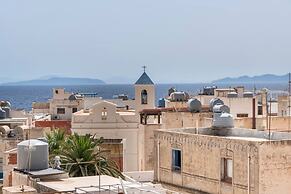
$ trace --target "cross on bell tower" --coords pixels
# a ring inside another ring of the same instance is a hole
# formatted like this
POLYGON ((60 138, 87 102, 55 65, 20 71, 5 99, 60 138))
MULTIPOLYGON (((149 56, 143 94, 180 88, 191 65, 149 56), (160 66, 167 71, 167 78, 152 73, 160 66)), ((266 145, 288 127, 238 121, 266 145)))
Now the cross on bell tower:
POLYGON ((142 66, 142 67, 144 70, 145 73, 147 66, 143 65, 145 66, 142 66))

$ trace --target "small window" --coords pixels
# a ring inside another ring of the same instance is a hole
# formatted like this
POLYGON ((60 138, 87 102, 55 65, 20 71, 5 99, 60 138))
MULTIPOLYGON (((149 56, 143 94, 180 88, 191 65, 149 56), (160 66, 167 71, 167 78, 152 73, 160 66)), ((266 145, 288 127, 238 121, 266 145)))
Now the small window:
POLYGON ((175 149, 173 149, 172 152, 172 170, 175 171, 180 172, 181 170, 181 150, 175 149))
POLYGON ((222 181, 230 183, 232 183, 233 173, 233 160, 228 158, 223 158, 221 161, 221 175, 222 181))
POLYGON ((57 108, 57 114, 65 114, 65 108, 57 108))
POLYGON ((248 114, 242 113, 238 114, 237 113, 237 117, 248 117, 248 114))
POLYGON ((146 90, 142 90, 141 95, 141 104, 148 104, 148 95, 146 90))
POLYGON ((101 113, 101 116, 102 120, 107 120, 107 111, 105 107, 104 108, 101 113))
POLYGON ((77 112, 77 108, 72 108, 72 113, 73 113, 77 112))
POLYGON ((58 90, 55 90, 55 93, 58 94, 58 90))

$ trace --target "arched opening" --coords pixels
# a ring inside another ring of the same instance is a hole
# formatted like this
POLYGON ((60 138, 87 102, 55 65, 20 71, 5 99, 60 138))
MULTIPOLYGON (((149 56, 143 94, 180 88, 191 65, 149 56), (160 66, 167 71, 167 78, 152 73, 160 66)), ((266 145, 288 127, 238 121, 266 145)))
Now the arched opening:
POLYGON ((147 91, 146 90, 142 90, 141 95, 141 104, 147 104, 148 103, 148 99, 146 98, 148 98, 147 91))

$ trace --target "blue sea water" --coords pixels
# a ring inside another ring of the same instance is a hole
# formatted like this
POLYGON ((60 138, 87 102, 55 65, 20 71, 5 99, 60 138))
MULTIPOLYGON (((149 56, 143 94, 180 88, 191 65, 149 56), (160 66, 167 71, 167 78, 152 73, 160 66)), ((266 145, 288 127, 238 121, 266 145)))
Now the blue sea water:
MULTIPOLYGON (((113 98, 113 95, 122 94, 127 94, 130 98, 134 98, 134 85, 127 85, 107 84, 105 85, 76 86, 0 86, 0 100, 6 100, 10 101, 14 109, 24 109, 28 111, 31 110, 32 102, 45 102, 52 97, 52 89, 54 88, 61 87, 65 88, 67 92, 91 93, 98 93, 99 96, 105 99, 113 98)), ((200 83, 202 84, 156 84, 156 100, 167 95, 167 92, 170 87, 175 87, 179 91, 183 91, 187 92, 191 94, 196 94, 203 89, 203 86, 208 86, 213 84, 200 83)), ((288 86, 283 83, 279 84, 271 83, 260 84, 256 84, 256 89, 264 88, 268 88, 272 90, 279 90, 286 91, 288 86)), ((229 85, 231 84, 219 84, 218 87, 231 87, 237 86, 237 84, 229 85)), ((252 90, 254 86, 253 84, 243 84, 247 89, 252 90)))

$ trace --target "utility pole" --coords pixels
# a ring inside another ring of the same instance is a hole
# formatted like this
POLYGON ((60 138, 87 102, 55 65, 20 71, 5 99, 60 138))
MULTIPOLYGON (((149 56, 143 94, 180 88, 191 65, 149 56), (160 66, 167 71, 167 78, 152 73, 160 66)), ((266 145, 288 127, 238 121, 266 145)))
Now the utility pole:
POLYGON ((270 109, 269 114, 269 126, 268 124, 269 130, 269 140, 271 140, 271 117, 272 111, 271 113, 272 109, 272 99, 270 96, 270 102, 269 100, 270 106, 269 104, 270 109))
POLYGON ((289 75, 288 88, 288 132, 290 132, 290 124, 291 114, 290 110, 291 106, 290 105, 291 91, 291 74, 289 71, 289 75))

